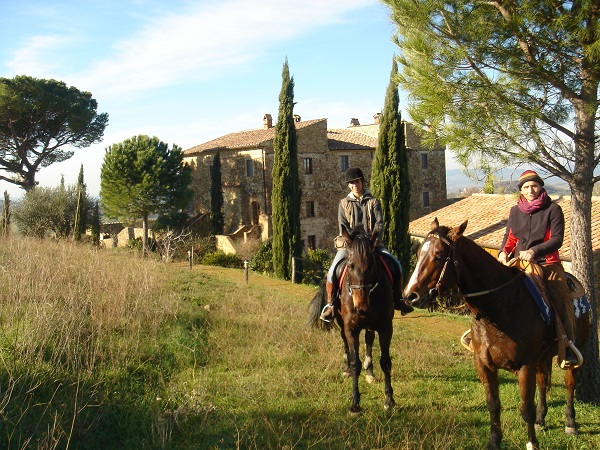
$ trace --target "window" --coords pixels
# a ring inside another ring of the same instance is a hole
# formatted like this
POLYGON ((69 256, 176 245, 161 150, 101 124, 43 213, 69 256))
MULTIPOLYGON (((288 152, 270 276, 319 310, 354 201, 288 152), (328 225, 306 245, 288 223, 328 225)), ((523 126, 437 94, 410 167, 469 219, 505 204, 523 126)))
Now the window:
POLYGON ((315 216, 314 201, 307 201, 306 204, 306 217, 313 217, 315 216))
POLYGON ((316 236, 314 235, 308 235, 307 238, 308 248, 312 250, 315 250, 316 248, 316 236))
POLYGON ((254 169, 252 160, 246 160, 246 174, 248 177, 252 177, 253 175, 254 169))
POLYGON ((303 159, 304 165, 304 173, 307 174, 311 174, 313 173, 312 162, 312 158, 305 158, 303 159))
POLYGON ((428 154, 426 153, 422 153, 421 156, 421 165, 422 169, 428 169, 428 154))
POLYGON ((349 168, 349 156, 340 156, 340 169, 343 173, 344 172, 349 168))
POLYGON ((251 203, 252 215, 252 223, 253 225, 257 225, 259 224, 260 210, 260 205, 258 202, 254 201, 251 203))
POLYGON ((424 191, 423 193, 422 191, 422 206, 426 208, 430 206, 429 199, 429 193, 428 191, 424 191))

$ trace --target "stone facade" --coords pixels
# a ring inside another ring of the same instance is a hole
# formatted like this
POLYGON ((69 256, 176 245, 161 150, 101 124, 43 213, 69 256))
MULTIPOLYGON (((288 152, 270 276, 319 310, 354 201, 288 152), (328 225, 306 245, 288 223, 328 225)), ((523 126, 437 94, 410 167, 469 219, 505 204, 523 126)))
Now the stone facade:
MULTIPOLYGON (((337 211, 339 200, 349 192, 343 180, 345 168, 355 166, 361 167, 366 176, 368 187, 373 157, 377 143, 378 123, 361 127, 356 120, 351 127, 343 129, 327 129, 327 119, 303 121, 296 116, 300 186, 302 192, 301 215, 301 232, 305 248, 333 249, 332 240, 338 234, 337 211)), ((263 128, 230 134, 191 148, 184 151, 185 161, 195 169, 193 185, 195 196, 190 213, 203 213, 210 210, 210 168, 216 151, 220 153, 224 201, 225 233, 229 234, 246 225, 260 225, 263 240, 271 235, 270 227, 274 129, 270 115, 265 114, 263 128)), ((410 124, 405 123, 407 147, 409 151, 411 186, 411 219, 417 218, 446 205, 445 149, 439 146, 431 150, 423 148, 417 135, 410 124)))

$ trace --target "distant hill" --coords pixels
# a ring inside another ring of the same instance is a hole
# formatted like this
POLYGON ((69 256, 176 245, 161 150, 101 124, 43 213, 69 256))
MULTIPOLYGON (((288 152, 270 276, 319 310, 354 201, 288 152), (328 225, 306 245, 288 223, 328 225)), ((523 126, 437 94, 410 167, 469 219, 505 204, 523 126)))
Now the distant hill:
MULTIPOLYGON (((446 172, 447 195, 449 198, 458 197, 468 192, 479 192, 484 187, 484 182, 471 179, 467 176, 459 169, 453 169, 446 172)), ((504 170, 495 182, 495 188, 498 193, 507 193, 516 192, 517 188, 517 183, 520 172, 511 170, 504 170)), ((570 190, 567 183, 559 179, 552 178, 546 181, 545 187, 549 194, 554 196, 565 195, 570 195, 570 190)))

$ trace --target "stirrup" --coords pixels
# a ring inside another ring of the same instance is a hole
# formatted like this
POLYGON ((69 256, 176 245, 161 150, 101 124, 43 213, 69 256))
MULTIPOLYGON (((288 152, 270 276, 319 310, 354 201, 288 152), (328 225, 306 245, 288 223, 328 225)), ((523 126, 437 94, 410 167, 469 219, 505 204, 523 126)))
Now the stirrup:
POLYGON ((461 345, 468 350, 473 353, 474 351, 472 345, 472 338, 470 337, 471 329, 466 330, 461 336, 460 341, 461 345))
POLYGON ((560 368, 564 370, 575 369, 579 368, 583 363, 583 357, 582 355, 571 340, 567 341, 569 347, 577 359, 577 363, 575 364, 571 364, 564 360, 560 362, 560 368))
POLYGON ((329 303, 327 303, 323 308, 319 319, 327 323, 328 323, 332 322, 334 314, 333 313, 333 304, 329 303))

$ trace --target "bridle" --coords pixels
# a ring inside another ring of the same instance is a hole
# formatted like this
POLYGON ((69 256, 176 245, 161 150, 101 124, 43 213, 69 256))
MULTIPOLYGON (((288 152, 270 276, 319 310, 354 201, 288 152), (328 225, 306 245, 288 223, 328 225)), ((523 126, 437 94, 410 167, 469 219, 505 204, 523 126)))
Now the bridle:
MULTIPOLYGON (((380 281, 377 281, 374 285, 370 283, 368 284, 351 284, 348 277, 348 287, 350 296, 352 296, 354 290, 364 290, 362 291, 369 290, 368 295, 370 295, 377 287, 380 281)), ((378 263, 376 258, 374 258, 374 263, 377 271, 376 274, 376 279, 379 280, 378 273, 378 263)), ((371 248, 371 253, 375 252, 375 250, 371 248)))
MULTIPOLYGON (((434 289, 433 287, 429 292, 431 297, 437 297, 440 291, 442 281, 447 269, 448 263, 453 260, 456 272, 457 280, 458 278, 458 261, 452 257, 455 250, 457 240, 451 241, 437 233, 432 233, 427 237, 432 237, 440 240, 441 242, 449 247, 449 251, 441 271, 437 282, 434 289)), ((501 285, 487 290, 470 293, 448 294, 444 295, 445 297, 452 298, 457 298, 461 299, 480 296, 495 292, 504 288, 525 274, 521 270, 517 275, 501 285)))

